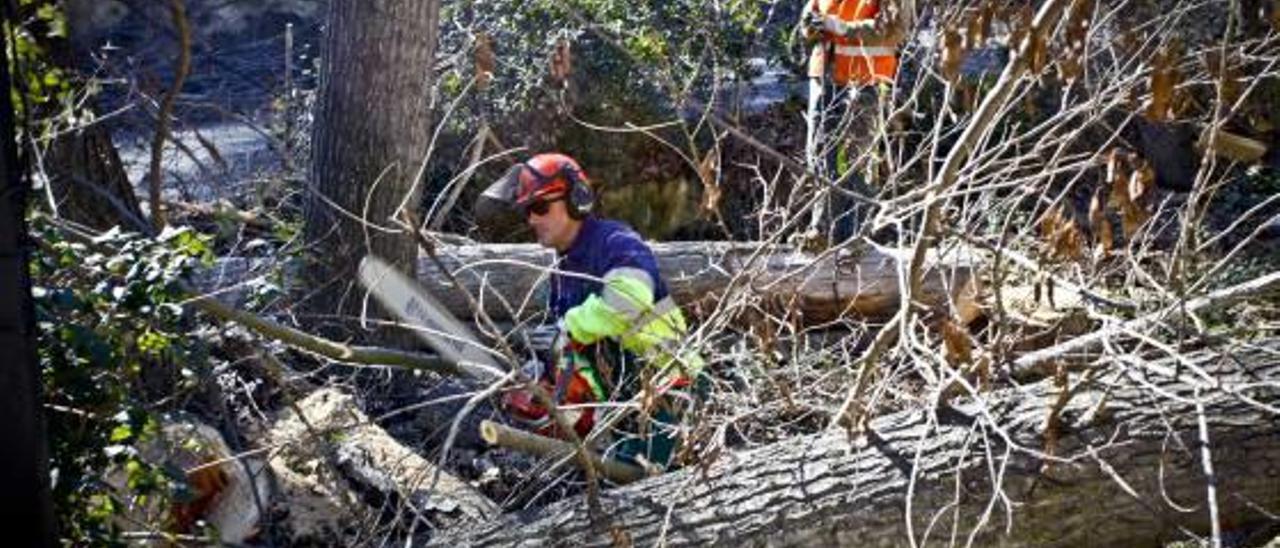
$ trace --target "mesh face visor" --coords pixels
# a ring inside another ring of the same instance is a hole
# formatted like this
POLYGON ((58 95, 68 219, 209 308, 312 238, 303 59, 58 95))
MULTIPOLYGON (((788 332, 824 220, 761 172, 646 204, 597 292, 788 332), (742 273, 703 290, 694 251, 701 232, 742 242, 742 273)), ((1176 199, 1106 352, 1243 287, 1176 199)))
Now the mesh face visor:
POLYGON ((518 164, 510 167, 504 174, 489 185, 482 193, 482 197, 499 202, 515 205, 519 186, 519 173, 523 166, 518 164))

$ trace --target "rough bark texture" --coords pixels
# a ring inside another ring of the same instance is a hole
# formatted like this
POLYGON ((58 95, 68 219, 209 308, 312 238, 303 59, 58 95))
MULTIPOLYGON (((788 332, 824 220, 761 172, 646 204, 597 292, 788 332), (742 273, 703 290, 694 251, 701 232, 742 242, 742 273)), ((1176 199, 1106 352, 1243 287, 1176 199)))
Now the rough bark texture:
POLYGON ((1212 349, 1193 354, 1179 369, 1171 359, 1119 367, 1077 392, 1062 411, 1055 454, 1066 459, 1047 468, 1038 453, 1046 447, 1047 411, 1060 392, 1050 381, 984 395, 989 414, 971 400, 940 411, 932 428, 923 410, 897 412, 871 421, 869 434, 851 443, 844 433, 812 435, 722 458, 705 470, 692 469, 666 475, 602 494, 602 513, 611 523, 591 523, 583 500, 568 500, 437 538, 437 545, 611 545, 621 531, 636 545, 730 545, 893 546, 909 544, 909 533, 921 544, 965 543, 971 534, 977 545, 1030 546, 1152 546, 1209 530, 1205 478, 1201 468, 1194 386, 1202 387, 1220 511, 1227 531, 1280 510, 1280 425, 1273 407, 1280 402, 1280 341, 1259 346, 1212 349), (993 478, 1001 472, 1006 500, 992 499, 993 478), (1196 375, 1188 363, 1205 368, 1215 383, 1196 375), (1128 494, 1107 470, 1113 470, 1134 493, 1128 494), (1249 400, 1272 406, 1269 412, 1249 400))
MULTIPOLYGON (((900 304, 899 270, 908 258, 896 250, 868 246, 854 253, 836 254, 823 259, 782 246, 761 251, 760 243, 702 242, 653 243, 660 270, 677 302, 686 310, 696 315, 711 310, 728 292, 750 299, 765 297, 770 305, 796 313, 804 323, 826 322, 844 316, 881 317, 892 315, 900 304)), ((442 246, 439 253, 446 265, 473 294, 485 287, 482 299, 489 314, 496 319, 511 319, 540 311, 545 304, 546 283, 541 283, 554 257, 550 251, 533 244, 490 244, 463 246, 442 246)), ((947 310, 947 303, 954 305, 954 313, 967 322, 978 314, 978 284, 970 266, 944 266, 933 268, 926 277, 923 300, 929 305, 947 310)), ((472 316, 464 298, 428 259, 420 261, 418 279, 453 312, 464 319, 472 316)))
MULTIPOLYGON (((55 536, 49 479, 47 440, 42 407, 40 374, 36 354, 36 340, 32 290, 28 261, 31 248, 25 219, 29 181, 23 179, 15 145, 15 119, 9 91, 11 86, 8 64, 0 67, 0 90, 7 90, 0 99, 0 295, 0 345, 7 357, 0 369, 0 414, 5 420, 3 431, 5 450, 0 452, 0 501, 6 509, 0 519, 0 526, 14 533, 15 543, 32 546, 54 546, 55 536)), ((0 9, 0 22, 10 24, 11 12, 6 8, 0 9)), ((8 34, 0 33, 0 51, 8 51, 8 34)))
POLYGON ((127 230, 136 231, 148 228, 136 196, 106 127, 100 124, 95 124, 59 137, 52 143, 45 159, 46 170, 59 214, 68 219, 102 231, 118 225, 127 230))
POLYGON ((309 269, 309 288, 317 291, 309 307, 317 313, 358 313, 360 302, 355 288, 355 269, 361 256, 372 252, 412 274, 417 246, 407 234, 389 234, 354 220, 358 218, 381 227, 392 226, 389 219, 403 202, 410 208, 418 207, 420 189, 415 180, 430 139, 429 101, 437 31, 439 0, 334 0, 329 3, 328 23, 322 58, 321 83, 313 141, 312 180, 307 202, 305 235, 315 245, 316 267, 309 269))

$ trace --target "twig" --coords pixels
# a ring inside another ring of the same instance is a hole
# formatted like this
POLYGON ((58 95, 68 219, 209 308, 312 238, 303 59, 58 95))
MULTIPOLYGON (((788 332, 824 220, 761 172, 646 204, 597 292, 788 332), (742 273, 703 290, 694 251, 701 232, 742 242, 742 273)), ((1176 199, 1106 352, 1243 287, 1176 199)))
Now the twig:
POLYGON ((1212 535, 1212 547, 1217 548, 1222 548, 1222 535, 1219 511, 1217 500, 1217 481, 1214 473, 1212 461, 1208 427, 1206 419, 1204 406, 1199 387, 1197 385, 1194 395, 1200 441, 1202 464, 1206 479, 1207 501, 1209 507, 1212 535))
POLYGON ((1175 303, 1156 312, 1081 336, 1061 344, 1022 355, 1011 364, 1010 371, 1015 377, 1027 375, 1037 366, 1045 362, 1056 359, 1068 354, 1088 351, 1109 338, 1127 331, 1137 331, 1157 323, 1173 312, 1183 310, 1189 314, 1221 307, 1280 288, 1280 270, 1243 283, 1216 291, 1195 299, 1185 301, 1185 306, 1175 303))
MULTIPOLYGON (((210 296, 199 296, 187 301, 203 311, 220 319, 237 323, 259 334, 284 343, 290 346, 348 364, 397 366, 463 377, 474 377, 481 374, 464 365, 448 362, 437 356, 380 347, 346 345, 294 329, 227 305, 210 296)), ((196 295, 194 290, 184 284, 183 290, 196 295)))
POLYGON ((899 325, 904 313, 900 310, 878 333, 871 346, 858 361, 858 372, 853 386, 837 411, 833 416, 829 427, 833 428, 843 424, 851 437, 862 429, 867 410, 865 406, 858 403, 864 393, 874 368, 882 355, 898 340, 899 325))
POLYGON ((170 0, 170 8, 172 19, 178 30, 179 48, 175 78, 170 88, 163 97, 158 114, 157 126, 152 142, 149 176, 149 193, 152 222, 157 231, 166 225, 161 202, 161 164, 163 156, 163 150, 174 103, 190 71, 191 49, 191 32, 187 21, 184 0, 170 0))
POLYGON ((928 205, 922 221, 909 272, 908 295, 913 299, 919 292, 922 281, 926 251, 934 238, 940 231, 943 201, 939 198, 959 182, 959 171, 974 151, 979 140, 998 118, 997 113, 1005 106, 1023 75, 1029 68, 1031 46, 1036 36, 1051 32, 1068 0, 1048 0, 1040 9, 1018 49, 1014 59, 1008 64, 975 113, 971 121, 950 151, 942 168, 932 182, 924 200, 928 205))

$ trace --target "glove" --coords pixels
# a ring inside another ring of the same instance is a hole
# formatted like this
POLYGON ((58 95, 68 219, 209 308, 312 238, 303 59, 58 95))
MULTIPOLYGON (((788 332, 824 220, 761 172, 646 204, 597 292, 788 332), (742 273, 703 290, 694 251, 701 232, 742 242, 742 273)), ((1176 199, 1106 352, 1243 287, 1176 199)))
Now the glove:
POLYGON ((531 350, 537 353, 546 353, 553 349, 556 338, 560 331, 558 325, 544 325, 546 324, 530 328, 524 332, 531 350))
POLYGON ((563 366, 569 363, 568 360, 574 358, 576 354, 580 354, 585 350, 586 346, 573 340, 571 335, 563 320, 560 320, 556 325, 556 335, 552 347, 552 353, 553 363, 563 366))
POLYGON ((533 358, 526 361, 521 367, 521 372, 527 380, 540 381, 544 380, 546 373, 546 368, 544 360, 533 358))
POLYGON ((826 17, 821 13, 814 11, 806 11, 804 16, 802 22, 807 32, 811 34, 815 34, 825 30, 826 22, 826 17))

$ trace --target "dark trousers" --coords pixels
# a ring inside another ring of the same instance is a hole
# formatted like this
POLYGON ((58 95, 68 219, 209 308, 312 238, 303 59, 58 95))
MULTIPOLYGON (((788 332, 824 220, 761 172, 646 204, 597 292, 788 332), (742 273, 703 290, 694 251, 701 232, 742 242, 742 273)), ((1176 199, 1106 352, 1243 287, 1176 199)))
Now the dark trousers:
POLYGON ((872 212, 870 205, 857 200, 841 190, 850 191, 870 198, 872 191, 858 168, 860 164, 870 165, 874 161, 860 161, 858 157, 873 153, 874 138, 878 129, 880 93, 879 86, 834 86, 825 79, 810 78, 808 104, 806 115, 806 166, 819 176, 819 180, 828 181, 836 186, 819 194, 818 201, 812 208, 809 230, 825 236, 832 243, 843 241, 856 234, 872 212), (852 147, 841 146, 850 140, 852 147), (841 162, 842 149, 846 152, 841 162))
MULTIPOLYGON (((705 375, 700 375, 686 386, 670 389, 652 400, 653 405, 614 426, 611 435, 614 440, 606 450, 606 456, 629 462, 650 464, 666 469, 677 467, 676 458, 692 421, 696 418, 710 391, 710 384, 705 375)), ((608 375, 615 400, 625 400, 634 397, 645 389, 646 380, 641 369, 643 365, 625 353, 619 363, 613 363, 608 375)))

